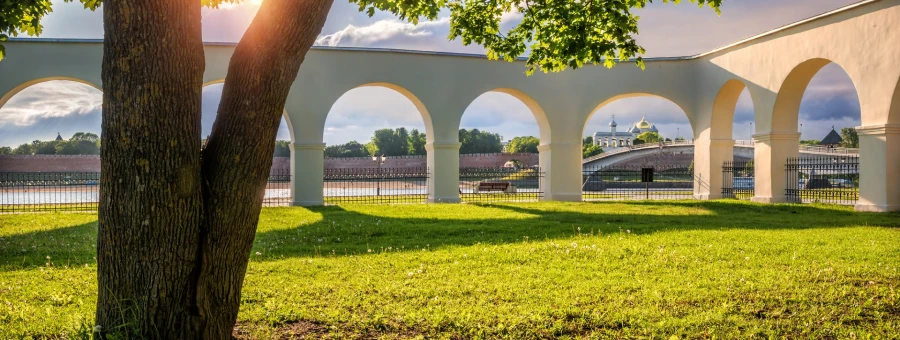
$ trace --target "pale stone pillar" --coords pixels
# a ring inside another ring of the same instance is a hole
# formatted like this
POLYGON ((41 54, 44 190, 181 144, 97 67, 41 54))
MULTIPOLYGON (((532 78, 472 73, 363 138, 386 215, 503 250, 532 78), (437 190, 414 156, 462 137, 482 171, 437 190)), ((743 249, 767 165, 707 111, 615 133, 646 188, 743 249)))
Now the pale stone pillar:
POLYGON ((883 212, 900 210, 900 124, 884 124, 886 125, 865 126, 857 127, 860 147, 860 199, 855 207, 857 211, 883 212))
POLYGON ((716 199, 722 198, 723 177, 722 170, 722 166, 725 161, 733 161, 734 140, 730 139, 718 139, 700 138, 695 141, 694 160, 694 198, 703 200, 716 199))
POLYGON ((310 143, 308 144, 291 144, 290 148, 291 152, 291 177, 292 201, 294 206, 311 206, 324 205, 323 191, 324 183, 323 179, 324 175, 324 155, 325 143, 310 143))
POLYGON ((755 148, 754 153, 755 179, 755 195, 752 199, 753 202, 772 203, 787 202, 785 193, 786 185, 785 167, 788 157, 799 157, 799 143, 800 133, 794 132, 778 133, 772 132, 768 133, 753 135, 755 148))
POLYGON ((428 203, 460 203, 459 188, 459 149, 462 143, 456 142, 431 142, 426 144, 427 156, 427 163, 429 168, 430 174, 428 181, 428 203))
POLYGON ((538 147, 540 153, 539 157, 540 169, 545 173, 541 181, 541 188, 544 193, 543 200, 580 202, 582 198, 582 148, 580 143, 568 142, 570 143, 559 143, 543 144, 538 147))

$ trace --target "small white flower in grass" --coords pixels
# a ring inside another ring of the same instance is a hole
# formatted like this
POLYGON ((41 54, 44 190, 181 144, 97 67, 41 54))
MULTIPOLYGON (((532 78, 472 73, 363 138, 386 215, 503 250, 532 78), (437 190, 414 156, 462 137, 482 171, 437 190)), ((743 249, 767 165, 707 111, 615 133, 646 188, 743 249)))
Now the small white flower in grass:
POLYGON ((261 252, 257 252, 255 253, 257 256, 261 256, 263 254, 261 252))
POLYGON ((102 332, 102 326, 100 325, 95 325, 93 329, 94 333, 98 333, 102 332))
POLYGON ((46 259, 49 260, 52 258, 50 256, 46 256, 46 259))
POLYGON ((409 277, 410 275, 410 277, 414 275, 414 273, 413 272, 409 272, 408 275, 409 277))
POLYGON ((463 257, 466 258, 467 258, 467 254, 463 254, 463 257))
POLYGON ((632 232, 630 230, 626 230, 626 233, 630 234, 632 232))
POLYGON ((367 251, 368 253, 372 253, 372 249, 368 249, 367 251))
POLYGON ((422 273, 422 270, 420 269, 416 272, 420 274, 422 273))

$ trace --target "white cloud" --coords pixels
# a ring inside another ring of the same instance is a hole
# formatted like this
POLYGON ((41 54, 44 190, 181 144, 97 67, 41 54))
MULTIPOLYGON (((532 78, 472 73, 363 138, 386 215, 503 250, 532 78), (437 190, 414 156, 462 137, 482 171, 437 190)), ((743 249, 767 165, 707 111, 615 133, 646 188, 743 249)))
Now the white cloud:
POLYGON ((397 40, 430 40, 434 36, 436 31, 444 32, 449 31, 449 17, 444 17, 434 21, 428 21, 420 23, 416 25, 394 19, 381 20, 369 25, 360 27, 350 24, 343 29, 332 34, 325 35, 320 37, 316 40, 316 45, 331 46, 367 46, 376 45, 397 40))
POLYGON ((70 81, 49 81, 42 83, 36 84, 24 89, 9 100, 0 110, 0 128, 8 125, 23 126, 30 126, 42 119, 63 117, 75 115, 85 115, 102 107, 102 92, 88 85, 70 81))

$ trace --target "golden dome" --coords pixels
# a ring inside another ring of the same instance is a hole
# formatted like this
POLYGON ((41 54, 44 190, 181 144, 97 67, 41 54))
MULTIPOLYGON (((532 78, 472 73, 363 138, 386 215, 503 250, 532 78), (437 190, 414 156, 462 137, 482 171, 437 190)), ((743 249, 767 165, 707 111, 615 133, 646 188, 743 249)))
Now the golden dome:
POLYGON ((642 120, 636 124, 637 127, 642 130, 649 129, 653 126, 648 122, 646 120, 643 116, 642 119, 642 120))

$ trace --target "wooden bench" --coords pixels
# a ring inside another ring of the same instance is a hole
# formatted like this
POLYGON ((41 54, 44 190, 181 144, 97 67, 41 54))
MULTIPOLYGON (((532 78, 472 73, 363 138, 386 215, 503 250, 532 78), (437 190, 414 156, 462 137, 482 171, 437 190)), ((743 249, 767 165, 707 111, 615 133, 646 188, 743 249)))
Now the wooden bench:
POLYGON ((475 193, 486 192, 499 192, 510 193, 514 192, 514 187, 508 182, 479 182, 474 191, 475 193))

